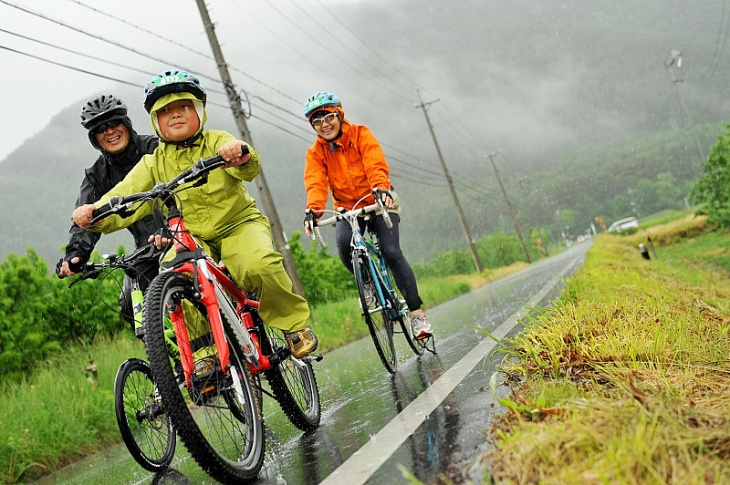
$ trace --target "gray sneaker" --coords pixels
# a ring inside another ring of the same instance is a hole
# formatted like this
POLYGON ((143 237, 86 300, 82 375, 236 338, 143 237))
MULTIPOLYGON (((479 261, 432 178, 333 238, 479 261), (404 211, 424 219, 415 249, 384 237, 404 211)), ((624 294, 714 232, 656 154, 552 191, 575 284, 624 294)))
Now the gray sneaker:
POLYGON ((377 298, 374 285, 372 282, 364 284, 364 288, 365 300, 367 307, 374 307, 377 303, 377 298))
POLYGON ((411 316, 411 324, 413 331, 414 338, 417 340, 425 339, 432 335, 432 329, 431 325, 424 314, 416 314, 411 316))

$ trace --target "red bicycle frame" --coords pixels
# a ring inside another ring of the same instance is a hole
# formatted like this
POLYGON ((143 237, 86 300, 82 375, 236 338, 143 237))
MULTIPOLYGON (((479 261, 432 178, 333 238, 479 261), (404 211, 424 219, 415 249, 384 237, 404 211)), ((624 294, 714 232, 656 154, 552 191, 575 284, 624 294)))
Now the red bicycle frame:
MULTIPOLYGON (((190 232, 186 230, 182 216, 174 205, 169 207, 172 214, 168 219, 168 226, 174 237, 174 247, 178 255, 192 252, 196 257, 176 264, 169 271, 192 276, 195 287, 199 292, 198 298, 205 307, 222 371, 228 373, 230 365, 229 343, 225 336, 221 315, 222 311, 234 328, 234 333, 247 359, 250 368, 253 373, 269 370, 272 366, 268 356, 261 354, 258 338, 265 337, 256 335, 254 322, 249 309, 259 308, 259 302, 247 297, 245 292, 239 288, 225 272, 225 267, 219 266, 210 256, 205 253, 190 232), (236 321, 241 321, 243 331, 237 331, 236 321), (235 308, 231 307, 227 294, 235 303, 235 308)), ((179 349, 186 385, 190 385, 194 366, 191 346, 182 306, 170 312, 179 349)))

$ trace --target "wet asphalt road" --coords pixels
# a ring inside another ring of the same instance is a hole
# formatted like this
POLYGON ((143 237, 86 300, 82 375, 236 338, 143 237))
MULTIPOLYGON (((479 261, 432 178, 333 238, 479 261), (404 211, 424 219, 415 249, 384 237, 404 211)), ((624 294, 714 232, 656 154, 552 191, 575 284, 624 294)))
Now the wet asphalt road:
MULTIPOLYGON (((320 389, 323 414, 320 429, 306 436, 289 424, 272 399, 266 397, 264 411, 267 428, 265 465, 256 484, 296 485, 307 484, 342 485, 369 484, 406 484, 409 472, 424 483, 435 483, 445 475, 455 483, 470 481, 477 483, 484 472, 475 464, 479 455, 488 449, 486 431, 492 411, 498 408, 489 388, 489 380, 503 355, 494 351, 496 344, 483 330, 498 339, 515 334, 520 330, 519 320, 528 314, 528 309, 547 305, 561 293, 562 279, 579 266, 590 243, 582 243, 557 256, 543 260, 518 273, 430 310, 429 317, 434 326, 437 353, 416 358, 404 341, 398 341, 399 363, 398 372, 392 376, 383 368, 369 337, 329 353, 314 367, 320 389)), ((41 480, 36 484, 94 484, 113 485, 150 484, 218 484, 202 471, 179 442, 174 460, 168 473, 156 476, 140 468, 132 459, 123 445, 115 446, 41 480)))

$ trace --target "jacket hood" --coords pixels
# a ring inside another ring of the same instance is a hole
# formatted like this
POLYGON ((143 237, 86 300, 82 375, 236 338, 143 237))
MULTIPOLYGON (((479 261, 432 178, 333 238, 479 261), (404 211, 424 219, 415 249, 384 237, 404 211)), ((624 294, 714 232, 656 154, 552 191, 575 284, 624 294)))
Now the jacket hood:
POLYGON ((191 140, 196 138, 203 132, 205 124, 207 120, 207 112, 203 103, 192 94, 185 92, 173 93, 165 95, 160 98, 155 102, 150 110, 150 119, 153 130, 158 137, 165 142, 178 144, 183 142, 174 142, 164 137, 159 128, 157 113, 163 107, 173 102, 186 99, 192 101, 200 120, 200 127, 191 140))

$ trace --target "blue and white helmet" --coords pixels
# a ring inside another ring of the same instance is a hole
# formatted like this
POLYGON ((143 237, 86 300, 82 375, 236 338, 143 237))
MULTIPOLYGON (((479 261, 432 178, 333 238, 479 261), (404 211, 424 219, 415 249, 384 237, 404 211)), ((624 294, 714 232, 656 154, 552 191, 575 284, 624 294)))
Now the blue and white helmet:
POLYGON ((152 78, 145 86, 144 91, 144 106, 149 114, 153 106, 158 99, 167 94, 185 92, 192 94, 205 105, 206 99, 206 92, 197 77, 185 71, 173 69, 161 73, 152 78))
POLYGON ((341 107, 341 103, 338 97, 334 93, 323 91, 312 94, 304 104, 304 116, 308 119, 313 113, 322 108, 327 107, 341 107))

